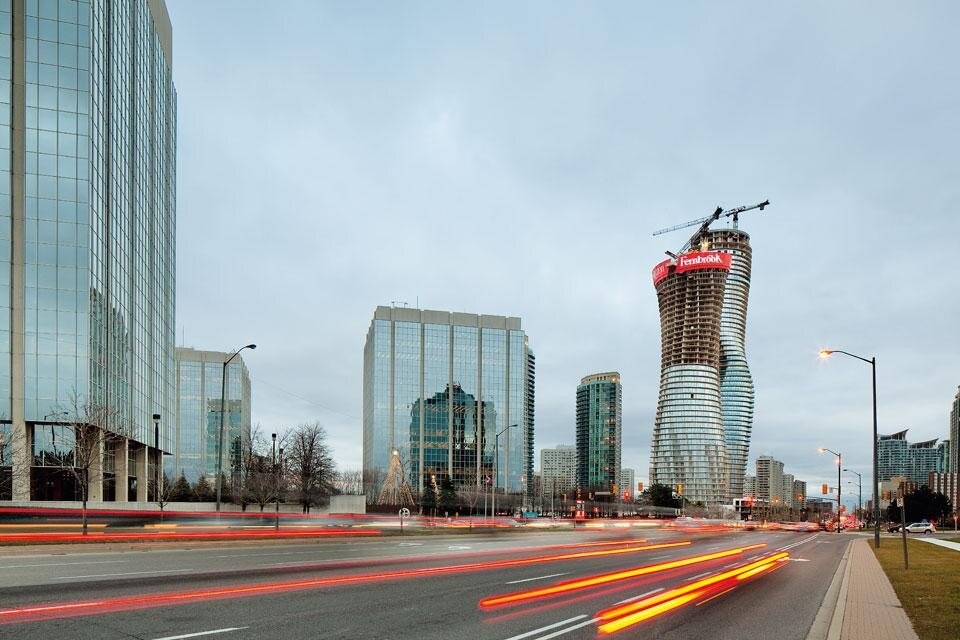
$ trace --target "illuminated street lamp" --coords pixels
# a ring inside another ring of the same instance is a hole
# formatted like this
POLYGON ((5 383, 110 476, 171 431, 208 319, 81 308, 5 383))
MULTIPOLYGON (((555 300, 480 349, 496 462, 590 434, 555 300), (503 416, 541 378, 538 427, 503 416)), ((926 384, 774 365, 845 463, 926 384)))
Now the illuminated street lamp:
POLYGON ((836 352, 862 361, 871 365, 872 375, 872 397, 873 419, 873 441, 872 445, 873 455, 873 483, 872 487, 875 548, 880 548, 880 517, 879 494, 878 459, 877 411, 876 378, 876 356, 869 359, 845 351, 833 349, 824 349, 819 352, 820 359, 825 359, 836 352))
POLYGON ((837 492, 837 532, 841 533, 840 513, 841 489, 841 475, 842 457, 841 453, 832 450, 828 448, 822 447, 818 449, 820 453, 828 452, 837 456, 838 479, 837 492))
MULTIPOLYGON (((859 473, 850 469, 844 469, 844 471, 852 473, 858 476, 858 515, 857 513, 858 521, 860 518, 860 512, 862 509, 862 474, 859 473)), ((847 483, 852 484, 852 480, 847 483)))
POLYGON ((221 507, 222 475, 222 462, 223 442, 225 419, 225 395, 226 391, 225 387, 228 365, 239 353, 245 349, 256 349, 256 344, 249 344, 242 347, 232 354, 228 359, 224 361, 222 369, 222 382, 220 412, 221 410, 217 452, 216 481, 216 512, 220 513, 221 507))

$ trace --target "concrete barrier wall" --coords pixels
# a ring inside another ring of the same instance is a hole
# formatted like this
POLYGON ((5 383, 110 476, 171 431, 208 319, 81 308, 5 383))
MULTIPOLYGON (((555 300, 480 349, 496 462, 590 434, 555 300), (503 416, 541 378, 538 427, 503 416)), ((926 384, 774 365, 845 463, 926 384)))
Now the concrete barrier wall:
MULTIPOLYGON (((329 506, 311 508, 311 513, 324 514, 365 514, 366 500, 364 495, 341 495, 331 496, 329 506)), ((100 502, 88 501, 88 509, 100 510, 160 511, 156 503, 144 502, 100 502)), ((36 508, 45 509, 80 509, 80 503, 68 501, 0 501, 0 507, 36 508)), ((203 512, 213 512, 216 508, 215 502, 171 502, 164 505, 164 511, 203 512)), ((294 503, 280 503, 280 513, 302 513, 302 505, 294 503)), ((230 503, 221 503, 221 512, 242 512, 241 506, 230 503)), ((247 506, 246 512, 260 512, 260 505, 252 504, 247 506)), ((265 506, 264 512, 275 512, 275 504, 271 503, 265 506)))

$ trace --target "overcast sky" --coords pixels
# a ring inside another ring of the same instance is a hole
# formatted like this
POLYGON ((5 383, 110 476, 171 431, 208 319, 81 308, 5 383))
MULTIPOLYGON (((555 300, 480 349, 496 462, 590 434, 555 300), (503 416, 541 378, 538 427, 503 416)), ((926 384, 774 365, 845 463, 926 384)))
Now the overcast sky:
POLYGON ((659 318, 650 269, 687 239, 683 232, 651 237, 653 230, 769 198, 771 207, 742 216, 754 250, 746 351, 757 391, 749 474, 757 454, 775 455, 816 494, 821 482, 835 481, 833 460, 816 452, 821 445, 843 452, 844 465, 870 475, 870 367, 851 358, 816 359, 824 345, 877 358, 880 433, 908 428, 911 441, 947 436, 949 407, 960 383, 959 266, 960 42, 955 33, 960 12, 954 3, 741 3, 643 3, 265 2, 168 0, 174 35, 174 77, 178 92, 178 344, 227 351, 255 341, 259 349, 243 353, 253 380, 253 418, 268 434, 311 419, 325 423, 340 467, 360 468, 362 348, 374 308, 398 300, 430 309, 519 316, 537 356, 536 450, 574 441, 574 391, 582 375, 618 369, 623 381, 623 462, 645 481, 659 379, 659 318))

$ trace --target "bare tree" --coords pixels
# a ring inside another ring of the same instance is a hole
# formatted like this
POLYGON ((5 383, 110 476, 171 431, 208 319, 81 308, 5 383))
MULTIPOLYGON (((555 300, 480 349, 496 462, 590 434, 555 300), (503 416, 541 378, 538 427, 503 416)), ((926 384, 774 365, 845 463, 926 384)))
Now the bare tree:
POLYGON ((346 470, 336 471, 333 487, 336 493, 346 495, 363 495, 363 471, 355 469, 350 469, 346 470))
POLYGON ((79 491, 82 509, 82 533, 86 536, 88 529, 87 505, 91 483, 100 482, 106 477, 105 460, 107 453, 117 444, 121 443, 129 437, 131 430, 118 411, 110 406, 81 399, 77 394, 73 394, 66 409, 55 414, 63 420, 54 426, 51 450, 41 452, 44 466, 56 468, 74 479, 75 485, 79 491), (55 440, 57 426, 62 427, 60 431, 62 442, 58 447, 55 440))
POLYGON ((276 499, 278 490, 278 477, 272 440, 269 444, 259 424, 252 429, 248 448, 244 453, 243 465, 244 469, 245 490, 249 500, 260 507, 260 511, 264 510, 265 506, 276 499))
POLYGON ((286 460, 290 478, 304 513, 308 513, 311 506, 318 504, 332 492, 334 477, 334 466, 329 448, 326 442, 325 428, 318 422, 299 425, 287 434, 286 460))
POLYGON ((168 475, 164 472, 160 478, 151 480, 151 482, 154 486, 154 497, 160 511, 160 519, 163 523, 164 511, 165 506, 173 499, 175 487, 175 483, 170 479, 168 475))

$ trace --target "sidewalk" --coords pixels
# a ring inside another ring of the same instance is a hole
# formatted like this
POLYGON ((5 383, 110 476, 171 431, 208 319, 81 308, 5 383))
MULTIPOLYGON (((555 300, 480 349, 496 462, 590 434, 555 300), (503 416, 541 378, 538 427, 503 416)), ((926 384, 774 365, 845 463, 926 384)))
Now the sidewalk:
POLYGON ((951 549, 955 551, 960 551, 960 543, 957 543, 944 540, 940 540, 935 538, 923 537, 917 537, 916 539, 920 541, 951 549))
POLYGON ((917 636, 893 588, 870 547, 867 538, 851 541, 848 551, 848 557, 834 613, 827 636, 828 640, 918 640, 917 636))

